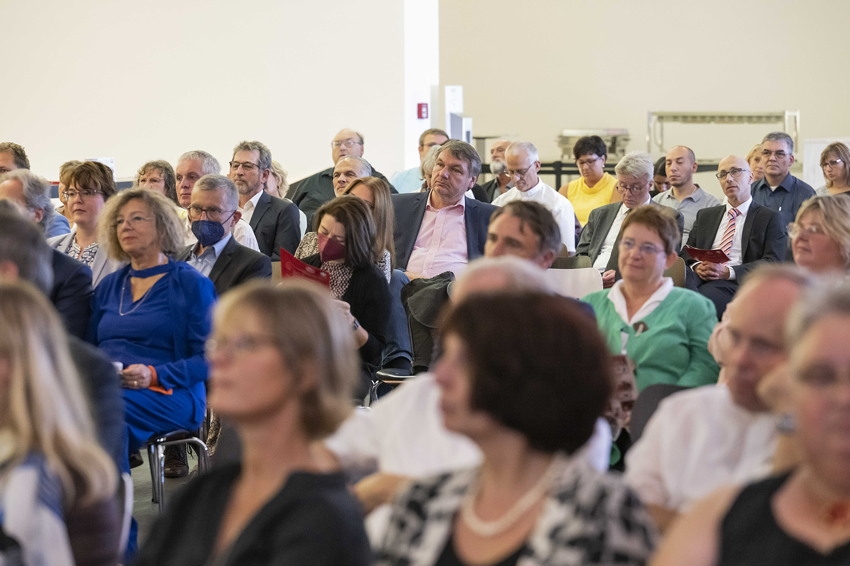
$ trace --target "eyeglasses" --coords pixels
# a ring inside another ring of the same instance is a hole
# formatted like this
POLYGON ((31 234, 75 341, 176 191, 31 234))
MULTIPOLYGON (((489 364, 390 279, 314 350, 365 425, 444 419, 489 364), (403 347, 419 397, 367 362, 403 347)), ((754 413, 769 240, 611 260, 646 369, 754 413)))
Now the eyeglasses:
POLYGON ((234 356, 238 354, 255 352, 260 348, 267 345, 272 346, 277 344, 277 339, 271 336, 251 335, 244 335, 233 338, 207 339, 204 348, 206 357, 209 358, 217 353, 226 354, 230 356, 234 356))
POLYGON ((635 241, 631 239, 622 239, 619 243, 621 250, 631 253, 638 253, 642 256, 648 255, 649 256, 656 255, 664 252, 664 250, 652 244, 646 243, 639 245, 637 245, 635 241))
POLYGON ((768 158, 772 155, 778 159, 782 159, 788 156, 789 154, 783 150, 772 151, 765 149, 761 152, 763 157, 768 158))
POLYGON ((259 168, 259 165, 252 162, 245 162, 231 161, 229 163, 231 171, 237 171, 241 166, 243 170, 247 172, 253 171, 255 169, 259 168))
POLYGON ((532 168, 534 164, 533 163, 526 168, 519 170, 505 170, 504 173, 511 177, 517 176, 518 177, 522 177, 532 168))
POLYGON ((577 167, 581 168, 581 167, 593 165, 595 163, 600 160, 600 157, 596 156, 596 157, 583 160, 581 159, 576 160, 576 163, 577 167))
POLYGON ((825 169, 828 168, 836 167, 844 161, 841 159, 836 159, 834 160, 830 160, 825 162, 821 164, 821 167, 825 169))
POLYGON ((824 235, 826 232, 820 224, 811 224, 805 225, 795 222, 787 224, 787 230, 790 236, 793 238, 803 233, 810 236, 813 235, 824 235))
POLYGON ((731 175, 732 177, 736 177, 740 174, 745 171, 749 171, 748 169, 738 168, 733 167, 729 170, 721 170, 715 174, 715 177, 721 180, 726 179, 727 175, 731 175))
POLYGON ((62 194, 65 199, 68 200, 78 197, 81 199, 88 198, 101 193, 101 191, 92 189, 83 189, 77 190, 71 189, 69 190, 65 190, 62 194))
POLYGON ((617 187, 618 192, 623 193, 628 192, 632 194, 636 194, 639 193, 648 187, 645 185, 635 185, 631 186, 623 184, 618 182, 617 187))
POLYGON ((347 139, 343 140, 332 140, 331 144, 333 148, 341 148, 339 147, 351 148, 355 145, 359 144, 362 145, 362 142, 354 139, 347 139))
POLYGON ((226 212, 230 212, 229 218, 236 210, 230 210, 226 211, 216 207, 210 207, 204 208, 197 205, 190 205, 188 208, 188 215, 190 219, 195 220, 200 219, 204 212, 209 220, 219 222, 226 220, 221 216, 226 212))
POLYGON ((151 221, 153 217, 145 217, 139 214, 137 214, 127 218, 117 218, 115 222, 112 225, 113 228, 117 228, 119 229, 125 225, 125 224, 131 228, 134 228, 141 223, 151 221))

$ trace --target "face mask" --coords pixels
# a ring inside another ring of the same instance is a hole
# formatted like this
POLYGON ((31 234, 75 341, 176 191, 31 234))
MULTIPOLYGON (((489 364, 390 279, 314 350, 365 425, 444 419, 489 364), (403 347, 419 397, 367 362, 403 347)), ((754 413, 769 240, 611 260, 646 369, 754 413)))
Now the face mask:
POLYGON ((344 244, 335 239, 323 234, 318 234, 318 245, 321 262, 327 262, 344 259, 346 248, 344 244))
POLYGON ((225 236, 225 228, 221 223, 208 220, 198 220, 192 222, 191 227, 192 232, 202 247, 208 247, 220 241, 225 236))

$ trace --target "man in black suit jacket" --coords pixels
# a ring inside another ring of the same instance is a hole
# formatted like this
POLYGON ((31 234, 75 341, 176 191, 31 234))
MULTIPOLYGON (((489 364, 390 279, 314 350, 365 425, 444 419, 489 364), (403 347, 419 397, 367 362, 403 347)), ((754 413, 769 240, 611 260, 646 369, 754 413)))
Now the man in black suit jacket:
POLYGON ((298 207, 289 200, 271 196, 263 190, 271 169, 272 154, 265 145, 257 141, 244 141, 236 146, 230 165, 229 177, 237 187, 239 194, 239 205, 243 216, 249 223, 255 234, 260 251, 276 262, 280 259, 279 249, 283 248, 293 254, 300 242, 301 234, 298 207))
POLYGON ((731 261, 724 263, 698 262, 684 248, 681 255, 697 277, 691 279, 699 292, 714 302, 719 320, 728 303, 734 296, 741 282, 751 270, 761 263, 772 261, 780 262, 784 260, 787 248, 787 237, 778 213, 768 208, 754 204, 751 195, 752 173, 745 159, 734 156, 728 156, 719 162, 717 175, 727 199, 727 204, 703 209, 698 212, 686 245, 701 249, 723 249, 724 236, 732 237, 727 254, 731 261), (733 229, 727 230, 733 214, 737 215, 733 229))
POLYGON ((192 189, 191 202, 187 208, 193 231, 199 242, 185 249, 174 258, 179 261, 186 261, 212 280, 219 296, 234 286, 253 278, 271 278, 271 262, 269 257, 239 244, 232 236, 233 227, 241 217, 237 206, 238 194, 235 185, 226 177, 219 175, 206 175, 198 180, 192 189))
MULTIPOLYGON (((663 206, 651 201, 650 194, 653 184, 654 163, 648 153, 632 152, 622 158, 615 168, 617 179, 617 190, 622 196, 622 202, 608 204, 592 210, 576 247, 576 254, 589 256, 595 267, 602 272, 603 286, 608 289, 619 279, 618 262, 619 253, 618 246, 621 225, 625 216, 631 209, 644 205, 663 206)), ((680 212, 670 210, 675 214, 681 237, 684 225, 684 219, 680 212)))

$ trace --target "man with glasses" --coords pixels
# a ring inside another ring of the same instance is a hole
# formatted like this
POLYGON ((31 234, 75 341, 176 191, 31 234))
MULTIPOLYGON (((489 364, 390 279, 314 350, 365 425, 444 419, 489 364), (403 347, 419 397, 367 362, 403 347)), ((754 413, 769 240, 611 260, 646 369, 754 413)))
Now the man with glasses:
POLYGON ((516 185, 493 201, 494 206, 503 206, 508 203, 517 200, 533 201, 541 204, 550 210, 558 223, 561 233, 562 242, 571 256, 576 252, 575 237, 575 213, 572 205, 568 199, 543 182, 538 175, 541 165, 537 149, 531 142, 513 142, 505 151, 506 173, 516 185))
POLYGON ((235 286, 253 278, 271 278, 271 263, 269 257, 239 244, 232 236, 232 231, 241 216, 238 206, 238 194, 235 186, 228 178, 221 175, 207 175, 200 178, 194 185, 191 202, 188 211, 193 233, 198 240, 195 245, 189 246, 176 256, 177 260, 187 262, 213 281, 218 296, 235 286))
POLYGON ((790 174, 790 167, 796 161, 793 154, 794 148, 793 139, 787 134, 783 132, 771 132, 764 137, 761 148, 762 162, 764 166, 764 179, 752 185, 752 196, 755 203, 778 212, 783 229, 796 218, 797 211, 802 203, 815 195, 814 189, 802 180, 790 174))
MULTIPOLYGON (((312 225, 312 215, 321 205, 335 197, 333 186, 333 166, 296 182, 291 185, 287 195, 307 216, 308 226, 312 225)), ((349 156, 362 158, 365 146, 362 134, 350 129, 343 129, 335 135, 331 143, 333 165, 337 163, 341 157, 349 156)), ((386 180, 386 177, 377 171, 373 170, 371 175, 386 180)), ((390 184, 391 192, 397 193, 396 189, 390 184)))
POLYGON ((698 211, 704 208, 716 206, 720 204, 719 200, 701 189, 698 184, 693 182, 693 176, 697 169, 697 164, 693 150, 685 146, 675 146, 667 152, 665 160, 665 170, 671 189, 661 193, 653 198, 654 202, 678 210, 684 216, 684 225, 683 242, 687 241, 698 211))
POLYGON ((270 173, 272 158, 269 149, 259 141, 243 141, 235 147, 230 165, 228 178, 235 184, 239 194, 239 205, 242 216, 249 224, 254 232, 261 252, 270 257, 272 261, 279 261, 281 247, 294 254, 300 240, 301 233, 298 209, 291 200, 274 197, 263 190, 270 173))
POLYGON ((431 128, 423 131, 419 138, 418 150, 420 159, 420 165, 397 173, 392 178, 392 183, 400 193, 417 192, 421 190, 424 179, 422 177, 421 168, 421 164, 429 150, 433 147, 441 145, 449 140, 449 136, 444 130, 437 128, 431 128))
MULTIPOLYGON (((610 288, 620 277, 618 267, 620 230, 625 216, 631 210, 640 206, 649 204, 663 206, 650 200, 650 192, 653 185, 654 163, 650 155, 644 152, 630 152, 619 161, 615 168, 617 183, 616 188, 622 198, 622 202, 616 202, 596 208, 590 214, 577 246, 577 254, 589 256, 594 265, 601 273, 604 288, 610 288)), ((684 221, 682 214, 676 211, 676 218, 680 233, 683 229, 684 221)))
POLYGON ((685 248, 681 254, 696 276, 696 281, 691 277, 698 291, 714 302, 719 320, 738 288, 741 280, 754 268, 762 262, 783 262, 787 248, 787 236, 778 213, 765 206, 759 206, 751 196, 752 174, 745 159, 735 156, 728 156, 719 162, 717 176, 727 200, 726 204, 703 209, 698 212, 686 246, 704 250, 722 250, 730 260, 723 263, 696 260, 685 248))

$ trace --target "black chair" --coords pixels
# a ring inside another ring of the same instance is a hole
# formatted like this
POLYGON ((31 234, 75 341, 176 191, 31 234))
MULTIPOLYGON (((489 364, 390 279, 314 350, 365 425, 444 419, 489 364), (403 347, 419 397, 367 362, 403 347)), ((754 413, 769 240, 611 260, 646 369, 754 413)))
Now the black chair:
POLYGON ((646 425, 662 400, 668 396, 688 388, 683 386, 662 383, 649 386, 639 393, 636 400, 632 411, 629 429, 632 444, 638 441, 646 425))

